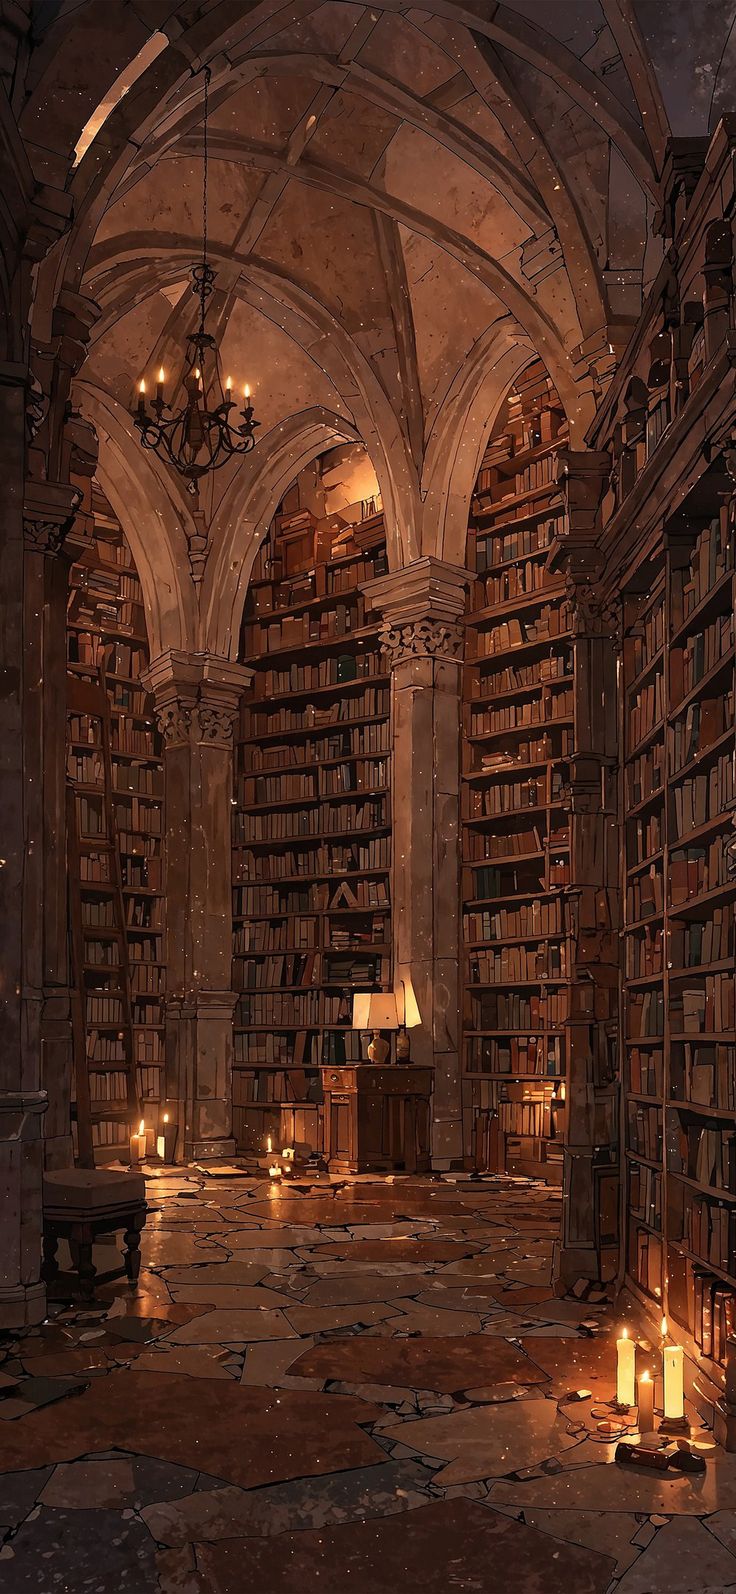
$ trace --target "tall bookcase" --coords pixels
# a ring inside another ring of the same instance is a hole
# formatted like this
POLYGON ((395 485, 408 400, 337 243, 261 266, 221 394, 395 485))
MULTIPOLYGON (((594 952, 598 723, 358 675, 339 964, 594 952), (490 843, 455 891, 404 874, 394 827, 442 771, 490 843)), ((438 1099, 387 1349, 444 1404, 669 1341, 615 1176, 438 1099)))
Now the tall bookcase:
POLYGON ((142 593, 132 557, 120 526, 100 490, 93 485, 94 538, 71 572, 67 622, 67 665, 70 678, 67 723, 67 775, 69 787, 71 925, 78 998, 76 1123, 77 1153, 87 1160, 104 1161, 128 1156, 129 1138, 139 1106, 149 1128, 155 1129, 163 1093, 164 1040, 163 981, 165 906, 162 849, 163 764, 151 700, 139 680, 149 661, 142 593))
POLYGON ((462 769, 463 1099, 466 1145, 477 1167, 539 1176, 560 1183, 565 1126, 568 945, 564 892, 569 880, 569 827, 565 804, 566 759, 573 741, 573 659, 564 584, 545 567, 562 511, 554 467, 556 449, 568 438, 562 406, 541 365, 534 365, 511 393, 485 454, 473 496, 467 562, 476 572, 467 610, 462 769))
POLYGON ((357 524, 316 520, 310 510, 298 506, 278 514, 260 549, 248 591, 242 629, 241 658, 255 670, 253 686, 243 701, 237 750, 233 839, 234 988, 240 993, 235 1022, 234 1131, 241 1152, 261 1153, 270 1134, 275 1145, 296 1142, 320 1150, 320 1064, 361 1059, 361 1037, 352 1030, 353 991, 391 988, 390 860, 391 828, 389 684, 375 622, 366 623, 361 585, 386 571, 385 533, 381 514, 370 514, 357 524))
POLYGON ((624 680, 627 727, 622 798, 625 816, 624 1096, 628 1275, 644 1300, 678 1324, 678 1333, 718 1384, 722 1384, 727 1334, 736 1330, 736 1036, 734 1032, 734 881, 729 878, 727 853, 734 801, 734 527, 713 478, 706 477, 666 532, 654 560, 638 578, 639 591, 624 598, 624 680))

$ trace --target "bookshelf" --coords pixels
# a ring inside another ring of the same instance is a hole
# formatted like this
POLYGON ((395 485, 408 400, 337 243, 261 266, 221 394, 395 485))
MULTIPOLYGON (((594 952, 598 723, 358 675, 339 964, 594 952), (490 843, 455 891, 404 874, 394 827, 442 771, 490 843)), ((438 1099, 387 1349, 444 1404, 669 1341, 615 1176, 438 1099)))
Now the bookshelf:
POLYGON ((573 653, 564 582, 547 568, 548 554, 563 512, 555 477, 555 453, 568 437, 561 404, 540 364, 533 365, 511 392, 484 457, 472 500, 467 565, 477 573, 468 598, 463 696, 462 805, 463 1108, 466 1144, 478 1169, 535 1175, 560 1184, 565 1127, 568 940, 564 895, 570 876, 569 825, 565 801, 566 762, 574 737, 573 653))
POLYGON ((100 1161, 128 1158, 129 1137, 139 1105, 149 1129, 155 1129, 164 1089, 164 933, 165 911, 162 847, 163 764, 152 704, 138 678, 149 662, 142 592, 131 554, 121 528, 99 488, 92 487, 94 534, 89 547, 71 570, 67 618, 67 776, 70 801, 72 940, 82 1001, 77 1044, 77 1077, 82 1046, 87 1066, 86 1089, 76 1095, 77 1154, 100 1161))
POLYGON ((322 1149, 320 1065, 362 1061, 364 1039, 351 1029, 353 991, 392 987, 390 897, 391 830, 389 680, 378 642, 378 625, 366 618, 361 585, 386 572, 385 532, 381 513, 367 513, 359 520, 320 516, 300 504, 295 488, 276 517, 258 553, 244 609, 240 657, 256 672, 251 691, 244 697, 236 748, 236 786, 233 831, 234 988, 239 994, 235 1023, 234 1132, 241 1153, 260 1154, 270 1134, 275 1145, 296 1143, 322 1149))
POLYGON ((729 879, 726 848, 731 836, 734 799, 734 526, 711 475, 666 530, 654 561, 636 580, 641 593, 624 596, 624 684, 629 730, 624 749, 623 799, 625 816, 624 1091, 628 1274, 645 1299, 668 1316, 717 1380, 722 1383, 727 1335, 736 1329, 736 1044, 734 1004, 734 881, 729 879))

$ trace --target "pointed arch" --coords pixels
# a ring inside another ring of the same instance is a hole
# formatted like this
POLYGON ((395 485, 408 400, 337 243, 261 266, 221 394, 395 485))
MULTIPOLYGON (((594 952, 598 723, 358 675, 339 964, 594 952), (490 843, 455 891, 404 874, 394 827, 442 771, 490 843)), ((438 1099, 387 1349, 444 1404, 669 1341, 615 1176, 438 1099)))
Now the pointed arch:
POLYGON ((362 441, 358 432, 341 417, 317 407, 294 416, 268 433, 245 460, 230 483, 217 510, 211 528, 212 549, 207 563, 202 593, 202 647, 224 657, 237 658, 242 611, 255 556, 280 500, 301 470, 325 450, 341 442, 362 441))
POLYGON ((167 648, 184 649, 197 647, 198 627, 196 593, 189 566, 187 537, 198 530, 171 474, 163 471, 152 455, 144 452, 127 413, 107 393, 87 381, 79 381, 73 389, 83 415, 94 424, 99 438, 98 480, 130 544, 143 591, 146 624, 151 652, 154 657, 167 648))

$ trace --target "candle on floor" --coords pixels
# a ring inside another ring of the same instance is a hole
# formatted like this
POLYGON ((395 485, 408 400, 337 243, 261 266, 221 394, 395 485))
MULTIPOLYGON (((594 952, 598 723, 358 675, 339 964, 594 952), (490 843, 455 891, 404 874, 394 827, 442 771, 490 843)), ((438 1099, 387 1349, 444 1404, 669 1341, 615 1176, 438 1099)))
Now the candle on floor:
POLYGON ((664 1398, 663 1402, 665 1420, 681 1421, 684 1417, 684 1352, 681 1346, 672 1345, 664 1347, 663 1354, 664 1398))
POLYGON ((280 1165, 273 1165, 269 1166, 269 1175, 272 1180, 278 1179, 281 1175, 281 1169, 280 1165))
POLYGON ((635 1343, 628 1338, 627 1330, 623 1329, 622 1337, 617 1340, 617 1383, 616 1400, 618 1405, 629 1407, 635 1404, 635 1343))
POLYGON ((165 1139, 163 1134, 159 1134, 156 1139, 156 1153, 161 1161, 165 1161, 165 1139))
POLYGON ((641 1434, 651 1433, 654 1429, 654 1384, 648 1371, 644 1371, 637 1382, 638 1427, 641 1434))
POLYGON ((267 1154, 271 1155, 272 1151, 272 1138, 270 1134, 267 1138, 267 1154))
POLYGON ((145 1159, 146 1153, 146 1133, 144 1120, 140 1120, 138 1131, 131 1136, 130 1141, 130 1156, 131 1166, 145 1159))
POLYGON ((174 1160, 176 1142, 177 1128, 176 1123, 170 1121, 168 1111, 163 1116, 164 1159, 167 1164, 172 1164, 174 1160))

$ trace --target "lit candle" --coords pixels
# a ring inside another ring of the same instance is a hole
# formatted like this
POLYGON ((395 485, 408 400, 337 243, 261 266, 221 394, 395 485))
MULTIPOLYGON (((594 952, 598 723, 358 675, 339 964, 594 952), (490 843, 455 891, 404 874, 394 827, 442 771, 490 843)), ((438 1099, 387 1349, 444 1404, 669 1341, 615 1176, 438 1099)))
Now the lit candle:
POLYGON ((226 392, 227 400, 231 402, 232 394, 232 379, 229 375, 226 380, 226 392))
POLYGON ((139 385, 138 410, 139 415, 142 416, 145 414, 145 383, 144 379, 141 379, 139 385))
POLYGON ((272 1137, 269 1135, 267 1138, 267 1153, 270 1155, 272 1152, 272 1137))
POLYGON ((164 369, 162 365, 159 370, 156 394, 157 400, 161 401, 163 400, 164 376, 164 369))
POLYGON ((272 1164, 274 1165, 269 1166, 269 1174, 271 1179, 274 1180, 279 1178, 281 1174, 281 1169, 280 1165, 272 1164))
POLYGON ((681 1346, 672 1345, 664 1347, 663 1354, 664 1398, 664 1420, 682 1421, 684 1417, 684 1352, 681 1346))
POLYGON ((131 1136, 130 1141, 130 1157, 131 1165, 137 1164, 140 1161, 144 1160, 146 1153, 146 1133, 144 1120, 141 1120, 138 1131, 131 1136))
POLYGON ((648 1371, 644 1371, 637 1383, 638 1428, 641 1434, 651 1433, 654 1429, 654 1384, 648 1371))
POLYGON ((627 1330, 623 1329, 622 1337, 617 1340, 617 1387, 616 1400, 619 1405, 628 1407, 635 1404, 635 1345, 633 1341, 629 1340, 627 1330))
POLYGON ((169 1113, 164 1113, 163 1118, 164 1132, 163 1130, 164 1146, 165 1150, 164 1155, 164 1160, 169 1164, 174 1163, 174 1157, 177 1131, 175 1123, 170 1122, 169 1113))
POLYGON ((157 1155, 161 1161, 165 1161, 165 1139, 163 1134, 157 1135, 156 1144, 156 1151, 157 1155))

